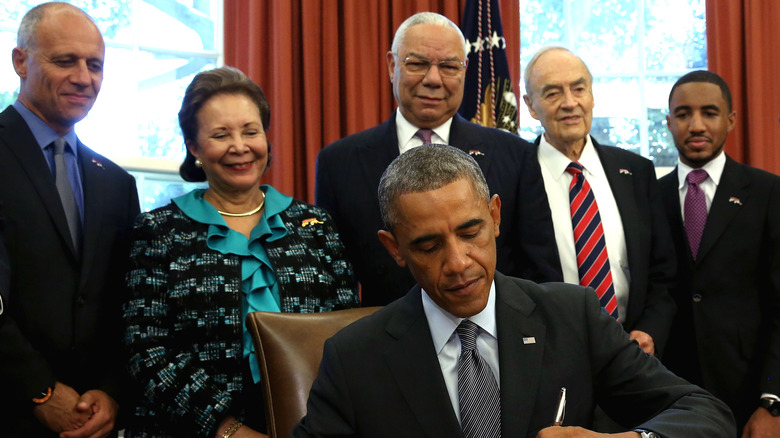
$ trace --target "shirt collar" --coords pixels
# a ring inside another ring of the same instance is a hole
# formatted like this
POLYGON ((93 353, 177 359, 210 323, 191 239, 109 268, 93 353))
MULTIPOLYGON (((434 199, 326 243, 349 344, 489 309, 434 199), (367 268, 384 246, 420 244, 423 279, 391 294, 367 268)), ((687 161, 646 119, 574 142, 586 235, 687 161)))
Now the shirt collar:
MULTIPOLYGON (((705 164, 700 168, 706 171, 709 177, 715 184, 717 186, 721 178, 726 162, 726 154, 722 150, 719 155, 705 164)), ((682 189, 686 183, 687 174, 695 169, 680 161, 678 163, 678 189, 682 189)))
MULTIPOLYGON (((540 139, 539 151, 538 154, 541 165, 545 166, 556 181, 557 181, 566 173, 566 169, 572 161, 564 154, 557 149, 547 141, 543 134, 540 139)), ((586 177, 590 174, 599 177, 604 177, 603 167, 599 165, 600 161, 598 154, 593 145, 590 135, 586 137, 586 142, 578 161, 585 169, 586 177)))
MULTIPOLYGON (((13 105, 22 118, 28 126, 40 148, 43 150, 56 139, 60 137, 53 129, 19 101, 17 100, 13 105)), ((78 139, 73 129, 63 136, 71 147, 71 150, 75 157, 78 158, 78 148, 77 150, 78 139)))
POLYGON ((469 319, 480 327, 492 336, 497 339, 497 329, 495 307, 496 294, 495 289, 495 280, 491 285, 487 304, 481 312, 468 318, 460 318, 455 316, 438 306, 430 297, 425 290, 422 290, 422 303, 434 343, 436 354, 438 355, 453 335, 457 327, 463 319, 469 319))
MULTIPOLYGON (((405 119, 399 108, 396 112, 396 126, 399 146, 407 144, 415 135, 420 128, 415 126, 405 119)), ((435 134, 443 140, 445 144, 449 144, 449 135, 452 122, 452 118, 450 118, 441 125, 432 129, 435 134)))

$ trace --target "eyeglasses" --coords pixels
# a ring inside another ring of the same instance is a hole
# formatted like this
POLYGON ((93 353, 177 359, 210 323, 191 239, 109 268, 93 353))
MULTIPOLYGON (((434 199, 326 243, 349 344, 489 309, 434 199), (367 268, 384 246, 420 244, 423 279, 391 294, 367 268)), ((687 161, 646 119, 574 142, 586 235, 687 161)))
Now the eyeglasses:
MULTIPOLYGON (((433 64, 430 60, 423 58, 412 56, 407 56, 403 61, 403 66, 409 74, 418 75, 426 75, 433 64)), ((464 61, 446 60, 448 61, 442 61, 436 64, 440 75, 444 77, 457 77, 466 67, 466 62, 464 61)))

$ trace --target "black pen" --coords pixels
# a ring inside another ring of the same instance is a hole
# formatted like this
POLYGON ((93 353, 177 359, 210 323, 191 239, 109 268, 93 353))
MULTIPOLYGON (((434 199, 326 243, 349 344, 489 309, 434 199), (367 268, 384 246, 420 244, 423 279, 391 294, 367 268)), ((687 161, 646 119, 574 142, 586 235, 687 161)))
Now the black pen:
POLYGON ((566 400, 566 388, 562 387, 560 391, 557 409, 553 425, 556 426, 562 426, 563 420, 564 420, 566 400))

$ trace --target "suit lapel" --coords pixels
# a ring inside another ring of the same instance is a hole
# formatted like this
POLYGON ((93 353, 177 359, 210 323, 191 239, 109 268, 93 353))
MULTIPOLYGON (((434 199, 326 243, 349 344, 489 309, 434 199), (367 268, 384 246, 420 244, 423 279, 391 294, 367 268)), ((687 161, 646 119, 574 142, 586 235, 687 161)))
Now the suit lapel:
POLYGON ((78 147, 79 153, 79 164, 82 175, 84 198, 84 222, 82 240, 82 280, 89 278, 89 270, 96 253, 103 228, 102 223, 106 211, 102 207, 106 205, 106 189, 107 185, 106 172, 99 160, 91 150, 86 147, 79 141, 78 147))
POLYGON ((461 430, 450 401, 426 318, 422 307, 420 286, 415 286, 412 291, 403 298, 403 305, 399 312, 387 323, 386 331, 398 341, 389 349, 386 354, 386 360, 400 390, 427 436, 460 436, 461 430))
POLYGON ((75 248, 71 239, 66 217, 57 191, 54 177, 42 152, 28 127, 22 118, 14 108, 10 107, 2 113, 2 123, 6 129, 2 130, 6 145, 16 157, 19 164, 27 175, 40 200, 44 205, 63 242, 70 250, 71 255, 76 258, 75 248))
POLYGON ((540 381, 540 374, 542 370, 546 330, 544 324, 532 313, 536 306, 526 293, 508 278, 497 272, 495 276, 497 296, 497 314, 500 376, 501 383, 502 437, 527 436, 531 414, 533 412, 540 381))
MULTIPOLYGON (((614 153, 598 144, 595 139, 591 139, 599 157, 620 215, 621 222, 623 227, 628 262, 628 266, 641 266, 639 250, 639 234, 638 225, 642 223, 635 198, 635 194, 633 174, 635 170, 630 167, 628 163, 622 161, 614 153)), ((641 311, 642 309, 632 309, 630 298, 624 322, 628 326, 632 326, 636 316, 635 310, 641 311)), ((633 289, 629 284, 629 290, 633 289)))
MULTIPOLYGON (((678 167, 675 167, 670 173, 659 180, 659 184, 666 213, 670 220, 670 229, 675 246, 678 248, 678 254, 682 253, 680 248, 684 248, 688 257, 688 261, 691 262, 692 258, 683 222, 679 193, 678 167)), ((684 261, 678 260, 678 264, 684 261)))
POLYGON ((482 170, 483 174, 488 175, 494 158, 494 151, 489 143, 485 143, 483 138, 473 129, 469 129, 469 123, 458 114, 456 113, 452 120, 450 131, 449 141, 450 145, 458 148, 473 157, 482 170))
POLYGON ((733 218, 741 209, 743 204, 749 201, 749 181, 740 165, 727 156, 723 172, 711 205, 702 237, 696 263, 700 263, 714 246, 733 218))
MULTIPOLYGON (((393 160, 399 156, 399 152, 396 125, 395 120, 396 115, 395 111, 388 120, 378 127, 371 138, 361 146, 359 158, 361 165, 359 171, 363 172, 364 176, 363 180, 369 182, 366 187, 378 187, 382 174, 393 160)), ((378 199, 376 189, 373 190, 374 197, 378 199)))

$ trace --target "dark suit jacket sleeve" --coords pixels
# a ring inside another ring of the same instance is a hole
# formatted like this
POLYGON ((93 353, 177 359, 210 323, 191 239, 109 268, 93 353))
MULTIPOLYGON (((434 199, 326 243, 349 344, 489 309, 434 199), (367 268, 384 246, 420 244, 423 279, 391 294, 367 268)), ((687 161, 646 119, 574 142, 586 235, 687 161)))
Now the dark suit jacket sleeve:
POLYGON ((768 212, 769 216, 765 222, 767 229, 764 233, 768 241, 766 256, 769 260, 769 284, 766 290, 768 296, 767 303, 768 327, 769 333, 766 360, 764 364, 760 387, 761 391, 774 394, 780 397, 780 178, 772 178, 773 186, 770 195, 768 212))
POLYGON ((659 187, 652 164, 648 164, 647 195, 649 201, 650 217, 640 219, 650 223, 651 235, 649 258, 647 270, 646 290, 644 311, 634 326, 633 330, 641 330, 651 335, 656 345, 656 355, 660 356, 663 352, 669 334, 676 309, 676 305, 668 290, 673 286, 676 272, 676 262, 675 253, 659 187))
MULTIPOLYGON (((586 302, 584 319, 586 323, 592 354, 591 359, 595 373, 595 400, 611 417, 627 427, 653 431, 665 437, 732 437, 736 434, 733 417, 725 404, 700 388, 685 381, 666 370, 657 359, 644 353, 632 343, 625 344, 625 335, 601 308, 594 294, 586 293, 584 298, 586 302)), ((576 319, 576 315, 569 316, 576 319)))

